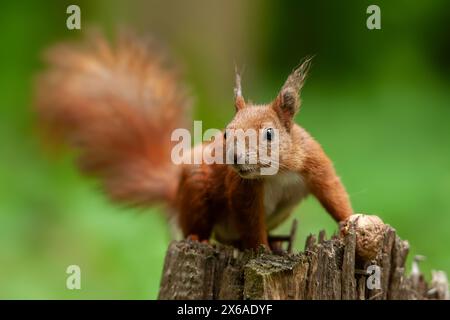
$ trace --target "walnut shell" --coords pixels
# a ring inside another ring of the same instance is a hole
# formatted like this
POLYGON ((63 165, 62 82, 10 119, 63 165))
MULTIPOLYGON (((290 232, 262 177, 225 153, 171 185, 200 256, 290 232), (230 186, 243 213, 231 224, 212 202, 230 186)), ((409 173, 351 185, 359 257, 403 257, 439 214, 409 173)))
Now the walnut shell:
POLYGON ((364 260, 367 261, 374 259, 381 249, 385 231, 385 225, 379 217, 374 215, 355 214, 351 216, 341 224, 341 233, 344 235, 348 233, 351 224, 354 225, 356 236, 356 254, 364 260))

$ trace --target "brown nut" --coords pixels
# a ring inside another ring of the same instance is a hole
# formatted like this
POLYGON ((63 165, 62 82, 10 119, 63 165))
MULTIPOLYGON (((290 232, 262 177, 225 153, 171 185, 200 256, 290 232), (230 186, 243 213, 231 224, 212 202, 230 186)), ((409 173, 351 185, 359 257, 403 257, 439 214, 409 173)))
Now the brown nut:
POLYGON ((385 230, 385 225, 379 217, 374 215, 354 214, 341 223, 341 232, 343 235, 347 234, 351 223, 355 226, 356 239, 356 254, 366 261, 374 259, 381 248, 385 230))

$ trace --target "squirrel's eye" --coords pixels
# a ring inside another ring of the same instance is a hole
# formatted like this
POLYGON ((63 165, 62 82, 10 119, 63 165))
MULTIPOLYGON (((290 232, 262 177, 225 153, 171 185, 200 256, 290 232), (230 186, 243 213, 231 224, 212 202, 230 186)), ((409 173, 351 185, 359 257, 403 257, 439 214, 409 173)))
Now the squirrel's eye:
POLYGON ((274 132, 272 128, 268 128, 267 130, 266 128, 265 137, 268 141, 271 141, 274 137, 274 132))
POLYGON ((226 131, 224 131, 223 136, 224 139, 226 139, 226 131))

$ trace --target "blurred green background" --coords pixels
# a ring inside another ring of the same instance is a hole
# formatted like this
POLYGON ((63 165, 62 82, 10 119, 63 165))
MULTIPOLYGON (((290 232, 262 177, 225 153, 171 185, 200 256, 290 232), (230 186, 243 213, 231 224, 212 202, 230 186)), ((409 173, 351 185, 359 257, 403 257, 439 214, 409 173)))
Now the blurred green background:
MULTIPOLYGON (((314 64, 303 94, 303 106, 296 120, 318 139, 333 160, 349 192, 356 211, 378 215, 396 228, 401 237, 410 241, 412 253, 425 255, 428 259, 421 265, 427 273, 433 268, 450 271, 450 198, 448 194, 450 187, 450 98, 450 2, 446 0, 422 1, 378 1, 350 0, 345 2, 331 1, 213 1, 201 0, 179 1, 56 1, 11 1, 3 3, 0 12, 0 164, 0 299, 64 298, 156 298, 169 232, 162 216, 155 207, 144 213, 119 208, 107 202, 96 188, 95 182, 81 177, 75 169, 71 155, 55 158, 46 153, 36 136, 31 109, 33 76, 43 68, 40 58, 43 49, 58 41, 82 38, 89 26, 98 27, 111 36, 119 26, 128 26, 143 34, 152 34, 167 46, 184 71, 185 78, 195 98, 195 119, 204 120, 204 127, 223 128, 233 115, 232 95, 234 63, 244 66, 243 84, 245 97, 258 102, 267 102, 273 98, 291 70, 306 55, 315 54, 314 64), (66 28, 66 7, 74 3, 80 4, 82 15, 82 31, 71 31, 66 28), (82 272, 82 290, 66 290, 66 267, 72 264, 80 265, 82 272), (376 3, 381 7, 382 30, 366 29, 366 6, 376 3)), ((330 235, 337 227, 315 199, 310 198, 299 206, 295 214, 300 224, 297 248, 302 249, 305 236, 325 228, 330 235)), ((286 232, 291 224, 286 223, 278 232, 286 232)))

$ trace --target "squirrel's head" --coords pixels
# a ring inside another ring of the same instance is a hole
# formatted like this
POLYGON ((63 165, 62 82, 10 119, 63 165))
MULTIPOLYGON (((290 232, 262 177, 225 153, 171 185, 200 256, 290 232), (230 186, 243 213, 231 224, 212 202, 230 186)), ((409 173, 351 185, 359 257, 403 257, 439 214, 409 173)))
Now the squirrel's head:
POLYGON ((294 117, 300 107, 300 91, 304 83, 311 61, 309 57, 290 74, 277 96, 271 103, 263 105, 256 105, 246 102, 242 94, 240 75, 236 71, 235 102, 236 113, 233 119, 228 125, 224 133, 224 138, 226 149, 227 163, 232 165, 239 175, 244 178, 256 178, 266 175, 273 175, 284 169, 283 155, 287 155, 291 152, 292 140, 292 127, 294 123, 294 117))

